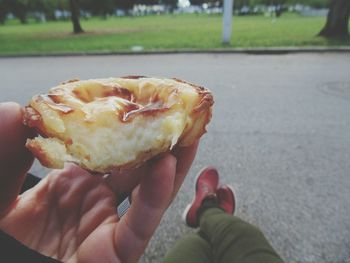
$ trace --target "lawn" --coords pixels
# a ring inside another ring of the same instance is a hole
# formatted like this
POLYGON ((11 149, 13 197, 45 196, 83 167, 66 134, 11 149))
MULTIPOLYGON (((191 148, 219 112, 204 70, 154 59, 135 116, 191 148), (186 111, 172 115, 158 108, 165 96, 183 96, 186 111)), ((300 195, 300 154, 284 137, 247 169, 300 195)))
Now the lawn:
POLYGON ((294 14, 284 14, 281 18, 275 19, 262 16, 236 16, 233 20, 233 34, 231 45, 221 45, 221 35, 222 17, 217 15, 167 15, 135 17, 112 17, 107 19, 95 18, 80 21, 86 33, 78 35, 73 35, 71 22, 67 21, 40 23, 31 22, 25 25, 21 25, 16 21, 9 21, 4 25, 0 25, 0 55, 19 54, 37 54, 91 52, 130 52, 133 46, 142 46, 144 51, 187 50, 223 49, 238 48, 269 47, 313 46, 350 45, 350 41, 340 42, 330 42, 322 38, 315 36, 325 23, 325 17, 304 17, 294 14))

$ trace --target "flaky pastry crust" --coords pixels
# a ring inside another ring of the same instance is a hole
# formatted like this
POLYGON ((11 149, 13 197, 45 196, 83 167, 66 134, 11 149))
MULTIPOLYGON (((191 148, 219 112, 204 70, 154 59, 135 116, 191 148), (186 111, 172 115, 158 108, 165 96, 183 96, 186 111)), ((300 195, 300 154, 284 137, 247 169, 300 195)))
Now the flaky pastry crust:
POLYGON ((26 146, 39 160, 44 166, 55 168, 62 168, 65 162, 73 162, 90 171, 101 173, 108 173, 116 169, 127 169, 137 167, 147 160, 161 153, 171 150, 175 145, 182 146, 190 146, 206 132, 205 128, 211 118, 212 113, 213 97, 208 89, 177 79, 152 78, 137 76, 128 76, 120 78, 94 79, 82 81, 78 80, 69 81, 51 89, 47 94, 34 96, 25 110, 24 120, 25 124, 31 127, 35 127, 41 136, 27 141, 26 146))

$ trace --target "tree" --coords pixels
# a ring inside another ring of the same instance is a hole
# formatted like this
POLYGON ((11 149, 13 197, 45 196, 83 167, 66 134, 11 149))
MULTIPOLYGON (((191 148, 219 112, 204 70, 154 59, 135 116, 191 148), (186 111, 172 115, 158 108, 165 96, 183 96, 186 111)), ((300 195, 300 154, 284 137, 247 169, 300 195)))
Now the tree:
POLYGON ((6 20, 7 13, 9 12, 9 6, 8 1, 4 0, 0 0, 0 24, 4 24, 6 20))
POLYGON ((55 11, 57 7, 58 9, 58 5, 56 0, 30 0, 29 5, 30 12, 31 11, 36 12, 40 12, 44 14, 46 20, 55 20, 55 11))
MULTIPOLYGON (((190 0, 190 4, 192 5, 201 6, 204 4, 208 4, 210 6, 222 6, 224 0, 190 0)), ((242 1, 249 2, 249 0, 248 0, 244 0, 242 1)), ((236 6, 236 0, 235 1, 234 0, 236 6)), ((237 0, 240 2, 243 2, 239 0, 237 0)))
POLYGON ((235 0, 234 3, 234 9, 240 9, 244 6, 248 6, 250 5, 250 1, 248 0, 235 0))
POLYGON ((9 2, 10 11, 19 19, 22 24, 28 23, 27 22, 27 14, 29 10, 29 0, 12 0, 7 1, 9 2))
POLYGON ((284 6, 286 4, 287 0, 261 0, 261 3, 267 5, 274 6, 275 12, 276 17, 280 17, 281 16, 283 11, 285 11, 284 6))
POLYGON ((56 7, 57 9, 62 11, 65 10, 69 10, 69 4, 67 0, 54 0, 56 3, 56 7))
POLYGON ((176 9, 177 5, 178 5, 178 1, 176 0, 164 0, 160 1, 161 3, 162 4, 163 4, 169 7, 171 12, 175 9, 176 9))
POLYGON ((84 10, 88 11, 93 15, 100 15, 104 17, 107 17, 107 15, 112 14, 114 13, 116 5, 116 1, 114 0, 85 0, 81 2, 81 8, 84 10))
POLYGON ((159 1, 157 0, 136 0, 136 4, 147 5, 155 5, 159 3, 159 1))
POLYGON ((82 33, 84 32, 80 24, 79 18, 80 8, 79 10, 78 0, 69 0, 70 6, 71 16, 71 20, 73 24, 73 32, 76 34, 82 33))
POLYGON ((307 6, 313 7, 316 8, 327 8, 329 3, 329 0, 304 0, 302 3, 307 6))
POLYGON ((328 38, 338 38, 342 39, 349 38, 348 25, 349 18, 350 12, 350 0, 331 0, 330 6, 328 14, 326 23, 323 29, 319 33, 318 35, 328 38))
POLYGON ((190 0, 190 4, 193 5, 201 6, 201 5, 205 3, 205 0, 190 0))
POLYGON ((115 3, 116 1, 116 6, 118 9, 122 9, 125 13, 125 14, 129 14, 130 10, 134 9, 133 8, 136 3, 136 1, 134 0, 133 1, 129 0, 116 0, 115 3))

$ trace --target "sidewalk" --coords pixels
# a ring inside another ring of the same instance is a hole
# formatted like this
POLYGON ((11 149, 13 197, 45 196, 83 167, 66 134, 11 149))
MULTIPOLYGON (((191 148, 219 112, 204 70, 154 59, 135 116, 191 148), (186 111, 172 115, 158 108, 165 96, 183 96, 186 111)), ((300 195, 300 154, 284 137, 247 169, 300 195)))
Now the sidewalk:
POLYGON ((55 57, 60 56, 64 57, 77 56, 95 56, 118 55, 150 55, 173 54, 255 54, 259 55, 270 54, 284 54, 307 53, 350 53, 350 46, 329 46, 325 47, 317 46, 306 46, 304 47, 267 47, 245 48, 232 48, 210 49, 192 49, 170 50, 157 50, 143 51, 145 50, 138 51, 116 52, 105 51, 97 52, 83 52, 53 53, 42 53, 24 54, 2 55, 0 53, 0 58, 17 57, 55 57))

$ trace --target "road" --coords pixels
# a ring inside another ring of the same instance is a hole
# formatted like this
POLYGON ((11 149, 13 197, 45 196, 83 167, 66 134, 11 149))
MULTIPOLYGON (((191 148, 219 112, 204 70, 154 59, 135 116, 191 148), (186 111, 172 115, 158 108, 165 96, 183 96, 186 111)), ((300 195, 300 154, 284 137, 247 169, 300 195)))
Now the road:
MULTIPOLYGON (((33 94, 44 92, 50 87, 65 80, 78 77, 82 79, 126 75, 136 75, 178 77, 210 88, 214 92, 215 102, 213 119, 208 128, 208 133, 203 137, 197 158, 177 198, 168 211, 140 262, 157 262, 179 237, 191 231, 181 221, 182 210, 192 197, 194 179, 197 172, 205 165, 214 165, 220 170, 222 182, 231 184, 235 188, 238 205, 236 215, 260 227, 286 262, 330 262, 337 263, 350 262, 350 62, 350 53, 318 53, 312 54, 266 55, 226 54, 194 54, 72 57, 0 58, 1 101, 13 100, 25 105, 33 94)), ((45 171, 36 164, 32 171, 43 176, 45 171)))

